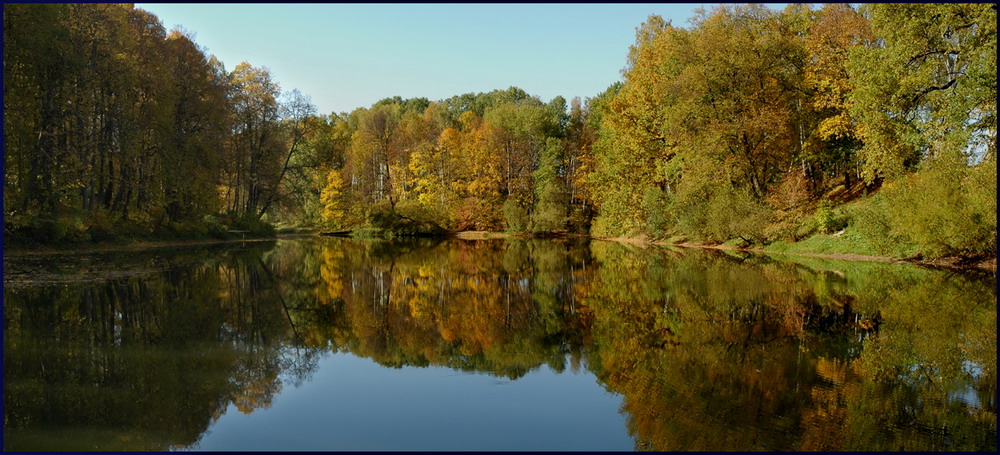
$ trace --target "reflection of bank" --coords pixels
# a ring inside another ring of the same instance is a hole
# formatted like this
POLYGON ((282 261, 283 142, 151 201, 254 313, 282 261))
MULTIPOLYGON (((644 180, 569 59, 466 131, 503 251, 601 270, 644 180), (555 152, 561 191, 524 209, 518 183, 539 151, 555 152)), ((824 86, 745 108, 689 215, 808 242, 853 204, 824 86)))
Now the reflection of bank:
POLYGON ((724 255, 683 255, 671 258, 653 253, 644 259, 618 245, 594 249, 601 265, 592 285, 595 290, 593 336, 599 358, 597 374, 610 390, 624 394, 630 432, 637 437, 637 448, 672 450, 995 450, 995 406, 974 406, 970 400, 955 399, 955 392, 972 390, 995 401, 995 293, 989 279, 895 265, 804 260, 797 265, 760 257, 740 264, 724 255), (962 372, 963 361, 988 362, 990 374, 976 378, 962 372), (831 273, 832 265, 847 272, 831 273))
MULTIPOLYGON (((319 302, 333 302, 343 327, 330 342, 357 355, 371 358, 384 365, 438 365, 517 378, 545 363, 558 371, 564 369, 568 353, 580 354, 579 330, 565 330, 577 322, 564 303, 575 300, 571 262, 588 260, 579 248, 568 249, 565 244, 545 241, 421 242, 397 242, 401 248, 388 248, 386 243, 367 244, 350 240, 337 242, 322 253, 321 276, 327 281, 319 287, 324 293, 319 302), (328 253, 331 249, 348 251, 343 254, 328 253)), ((571 354, 569 362, 579 364, 571 354)))
MULTIPOLYGON (((267 406, 281 387, 279 376, 307 376, 316 350, 287 348, 286 343, 292 336, 277 299, 275 286, 267 282, 258 258, 273 245, 257 245, 240 251, 227 247, 185 253, 160 276, 120 277, 105 281, 11 289, 5 286, 5 450, 163 450, 186 447, 196 443, 211 422, 223 414, 231 402, 244 412, 267 406)), ((134 260, 151 260, 141 254, 134 260)))
POLYGON ((889 450, 903 446, 934 450, 984 450, 996 443, 982 436, 995 433, 995 293, 991 280, 891 264, 837 262, 798 257, 796 264, 757 256, 734 258, 717 252, 640 249, 618 244, 516 239, 475 241, 330 239, 283 240, 273 244, 197 251, 153 259, 132 254, 127 261, 159 263, 161 272, 139 276, 117 276, 98 282, 5 287, 5 449, 160 449, 189 447, 231 406, 245 414, 270 405, 286 384, 309 380, 321 352, 346 352, 388 366, 437 366, 516 379, 544 365, 558 372, 568 367, 590 369, 607 390, 623 395, 623 411, 638 448, 662 450, 889 450))

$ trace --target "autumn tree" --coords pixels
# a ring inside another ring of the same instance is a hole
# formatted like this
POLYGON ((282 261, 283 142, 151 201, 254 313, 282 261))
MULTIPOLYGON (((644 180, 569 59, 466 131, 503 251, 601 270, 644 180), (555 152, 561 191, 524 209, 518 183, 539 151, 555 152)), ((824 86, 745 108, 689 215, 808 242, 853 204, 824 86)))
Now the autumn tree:
POLYGON ((812 107, 815 113, 815 121, 810 124, 803 149, 803 165, 814 181, 820 172, 832 175, 842 174, 846 186, 850 186, 852 174, 856 176, 860 162, 856 151, 863 145, 856 131, 856 122, 850 115, 848 98, 852 91, 852 83, 847 72, 846 64, 849 50, 854 47, 864 45, 874 40, 866 19, 847 4, 827 4, 818 12, 805 37, 805 44, 808 55, 802 87, 810 92, 812 107))
POLYGON ((226 196, 229 210, 243 217, 255 217, 271 189, 269 185, 280 171, 273 164, 279 161, 284 149, 278 126, 280 86, 271 78, 270 71, 265 68, 256 68, 246 62, 241 62, 230 75, 230 95, 233 105, 234 122, 227 160, 228 185, 226 196))
POLYGON ((400 117, 400 107, 396 104, 384 104, 368 110, 359 110, 359 128, 354 132, 351 142, 351 167, 360 190, 367 200, 372 202, 387 200, 393 206, 396 200, 392 186, 395 182, 390 177, 390 150, 393 145, 393 136, 400 117))
POLYGON ((645 192, 653 186, 669 184, 658 170, 666 169, 676 153, 666 130, 670 125, 660 112, 672 103, 673 94, 667 90, 667 82, 681 70, 687 32, 670 24, 658 16, 651 16, 636 29, 636 42, 629 50, 623 84, 613 85, 598 97, 601 107, 600 138, 594 146, 595 170, 591 177, 594 187, 595 202, 600 212, 593 228, 598 235, 623 235, 638 234, 644 224, 644 214, 636 210, 645 192), (664 68, 657 67, 662 63, 664 68))
MULTIPOLYGON (((456 214, 461 224, 474 226, 480 229, 503 229, 503 223, 499 209, 503 202, 503 165, 492 140, 492 127, 484 122, 480 116, 470 110, 460 116, 461 129, 451 136, 452 140, 443 143, 444 146, 451 146, 459 150, 459 169, 464 171, 458 183, 458 189, 464 197, 456 214)), ((448 136, 441 139, 450 139, 448 136)))
POLYGON ((344 224, 346 212, 346 198, 343 181, 338 170, 331 170, 327 175, 325 179, 326 183, 322 190, 320 198, 321 214, 321 223, 329 227, 340 227, 344 224))
POLYGON ((569 117, 567 121, 566 132, 565 180, 568 193, 568 202, 570 209, 570 221, 574 229, 587 230, 594 214, 593 206, 594 202, 589 182, 589 178, 594 169, 593 146, 597 139, 597 129, 594 124, 599 126, 600 122, 593 120, 596 103, 594 99, 587 99, 584 103, 578 97, 571 99, 569 117))
POLYGON ((996 9, 988 4, 896 5, 873 4, 862 7, 862 13, 870 20, 872 30, 879 39, 866 46, 852 49, 847 67, 855 89, 850 93, 851 113, 858 121, 858 133, 864 142, 861 152, 864 159, 863 175, 869 181, 881 176, 893 176, 912 168, 924 158, 945 155, 974 154, 980 156, 995 156, 996 127, 996 9))
POLYGON ((22 227, 39 241, 103 239, 121 229, 140 235, 186 223, 197 223, 203 215, 218 210, 214 189, 221 164, 219 151, 228 134, 228 105, 224 82, 218 65, 179 30, 168 34, 154 15, 130 5, 5 5, 5 41, 11 51, 5 55, 5 73, 7 161, 5 208, 11 217, 10 230, 22 227))

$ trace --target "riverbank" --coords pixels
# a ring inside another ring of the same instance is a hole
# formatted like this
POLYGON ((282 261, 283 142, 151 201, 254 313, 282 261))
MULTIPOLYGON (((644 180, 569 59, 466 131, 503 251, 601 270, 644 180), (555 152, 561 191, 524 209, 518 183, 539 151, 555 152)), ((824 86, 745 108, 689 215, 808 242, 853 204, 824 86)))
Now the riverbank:
POLYGON ((85 245, 69 245, 34 247, 17 247, 4 250, 4 256, 34 256, 64 254, 83 254, 122 251, 139 251, 149 249, 237 243, 246 243, 276 241, 280 238, 301 237, 310 235, 294 234, 296 235, 283 235, 274 237, 238 239, 188 240, 160 241, 140 241, 125 243, 112 243, 104 242, 85 245))
MULTIPOLYGON (((582 234, 562 234, 555 237, 588 237, 594 240, 607 241, 645 246, 649 245, 736 251, 761 254, 809 257, 855 261, 900 262, 925 266, 959 269, 976 269, 996 273, 996 258, 973 258, 951 257, 928 259, 917 257, 897 257, 838 252, 786 251, 788 244, 777 243, 762 247, 745 247, 723 244, 712 244, 684 241, 654 240, 641 237, 616 237, 612 238, 592 237, 582 234)), ((461 231, 450 235, 453 239, 474 240, 508 238, 536 238, 540 236, 529 234, 514 234, 484 231, 461 231)), ((796 247, 807 246, 802 242, 795 242, 796 247)))
POLYGON ((571 233, 535 234, 530 233, 516 234, 500 232, 484 231, 458 231, 456 232, 451 232, 445 235, 446 237, 464 240, 477 240, 496 239, 511 238, 534 239, 574 238, 590 238, 590 236, 585 234, 571 233))
MULTIPOLYGON (((542 236, 534 234, 516 234, 487 231, 460 231, 443 234, 441 237, 463 240, 483 240, 517 238, 583 238, 644 246, 666 246, 734 251, 761 254, 809 257, 855 261, 900 262, 925 266, 958 269, 975 269, 996 273, 996 258, 972 258, 950 257, 931 259, 913 257, 909 258, 834 252, 788 251, 772 247, 774 244, 759 248, 720 244, 710 244, 686 241, 654 240, 641 237, 616 237, 612 238, 594 237, 584 234, 566 233, 542 236)), ((139 241, 127 243, 98 243, 86 245, 69 245, 34 247, 15 247, 3 250, 5 256, 18 256, 95 253, 117 251, 136 251, 148 249, 236 243, 266 242, 280 239, 317 237, 318 233, 284 233, 271 237, 239 239, 185 240, 161 241, 139 241)), ((787 245, 782 244, 778 246, 784 249, 787 245)))
POLYGON ((640 245, 672 246, 677 247, 734 251, 763 254, 822 258, 853 261, 869 261, 903 263, 926 266, 967 270, 974 269, 996 273, 996 257, 983 259, 975 258, 946 257, 933 259, 913 258, 905 258, 847 253, 821 253, 780 251, 768 247, 758 248, 743 247, 721 244, 708 244, 693 242, 683 242, 655 241, 643 238, 593 238, 596 240, 608 241, 640 245))
MULTIPOLYGON (((126 240, 80 243, 71 243, 52 245, 13 245, 4 249, 4 256, 22 256, 68 254, 82 254, 121 251, 136 251, 149 249, 192 246, 275 241, 281 239, 318 237, 323 234, 315 231, 280 231, 276 236, 245 238, 218 239, 156 240, 126 240)), ((459 231, 439 235, 439 237, 466 240, 476 240, 514 238, 533 238, 532 234, 512 234, 500 232, 480 231, 459 231)), ((378 236, 359 235, 353 237, 362 238, 382 238, 378 236)), ((581 234, 571 234, 569 236, 587 237, 581 234)))

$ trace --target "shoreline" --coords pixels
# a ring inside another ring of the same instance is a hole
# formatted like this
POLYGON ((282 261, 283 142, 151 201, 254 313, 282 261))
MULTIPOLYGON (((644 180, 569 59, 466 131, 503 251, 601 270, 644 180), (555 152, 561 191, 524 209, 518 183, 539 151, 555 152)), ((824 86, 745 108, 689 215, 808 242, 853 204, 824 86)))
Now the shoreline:
POLYGON ((975 270, 996 273, 996 258, 986 259, 963 264, 964 258, 948 257, 936 259, 914 259, 883 256, 874 256, 844 253, 794 253, 773 251, 761 248, 741 248, 722 245, 712 245, 688 242, 676 243, 657 241, 651 241, 640 238, 607 238, 593 237, 591 239, 638 245, 672 246, 684 248, 735 251, 759 254, 810 257, 850 261, 865 261, 895 263, 902 263, 921 266, 945 268, 960 270, 975 270))
MULTIPOLYGON (((638 237, 594 237, 586 234, 566 233, 548 235, 526 234, 516 234, 488 231, 458 231, 444 234, 439 237, 462 240, 490 240, 514 238, 528 239, 581 238, 643 246, 668 246, 685 248, 735 251, 759 254, 810 257, 850 261, 868 261, 894 263, 903 263, 922 266, 964 270, 975 270, 996 273, 996 257, 983 260, 972 260, 955 257, 948 257, 936 259, 917 259, 864 255, 845 253, 797 253, 773 251, 762 248, 742 248, 716 244, 705 244, 693 242, 676 243, 663 241, 654 241, 638 237)), ((317 233, 290 233, 269 237, 242 239, 230 239, 143 241, 124 243, 69 245, 60 247, 22 248, 5 249, 3 253, 5 257, 57 255, 62 254, 85 254, 118 251, 134 251, 161 248, 227 244, 231 243, 270 242, 282 239, 320 237, 317 233)))
POLYGON ((5 249, 3 253, 5 257, 58 255, 63 254, 86 254, 119 251, 136 251, 161 248, 224 244, 231 243, 267 242, 289 237, 303 236, 299 234, 293 235, 261 238, 233 239, 222 240, 218 239, 143 241, 138 241, 127 243, 100 243, 73 245, 68 245, 61 247, 36 247, 5 249))

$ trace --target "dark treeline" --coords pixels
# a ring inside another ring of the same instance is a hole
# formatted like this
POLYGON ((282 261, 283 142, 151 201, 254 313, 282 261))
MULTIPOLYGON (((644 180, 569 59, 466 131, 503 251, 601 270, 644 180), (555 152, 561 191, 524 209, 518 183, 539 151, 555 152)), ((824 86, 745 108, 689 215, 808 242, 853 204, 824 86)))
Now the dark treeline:
POLYGON ((5 5, 5 232, 29 234, 43 241, 79 237, 95 239, 112 232, 223 232, 227 228, 266 230, 267 224, 403 234, 465 229, 539 233, 582 232, 598 235, 766 244, 843 231, 865 253, 979 256, 996 251, 996 10, 988 4, 826 5, 817 10, 797 3, 778 12, 760 5, 725 6, 698 12, 686 29, 654 16, 639 26, 620 81, 594 97, 544 101, 516 87, 440 100, 388 98, 350 113, 316 115, 307 98, 295 92, 284 97, 266 70, 242 63, 229 73, 181 31, 166 32, 153 15, 126 5, 5 5))
POLYGON ((281 195, 278 188, 286 163, 302 134, 304 118, 313 112, 308 100, 294 90, 284 97, 267 70, 242 63, 229 73, 217 59, 206 55, 183 30, 166 31, 154 15, 130 5, 98 4, 4 5, 4 109, 5 169, 4 200, 7 234, 25 234, 39 241, 103 239, 122 232, 138 235, 169 231, 220 233, 224 225, 210 215, 228 213, 228 227, 245 227, 261 217, 281 195))

